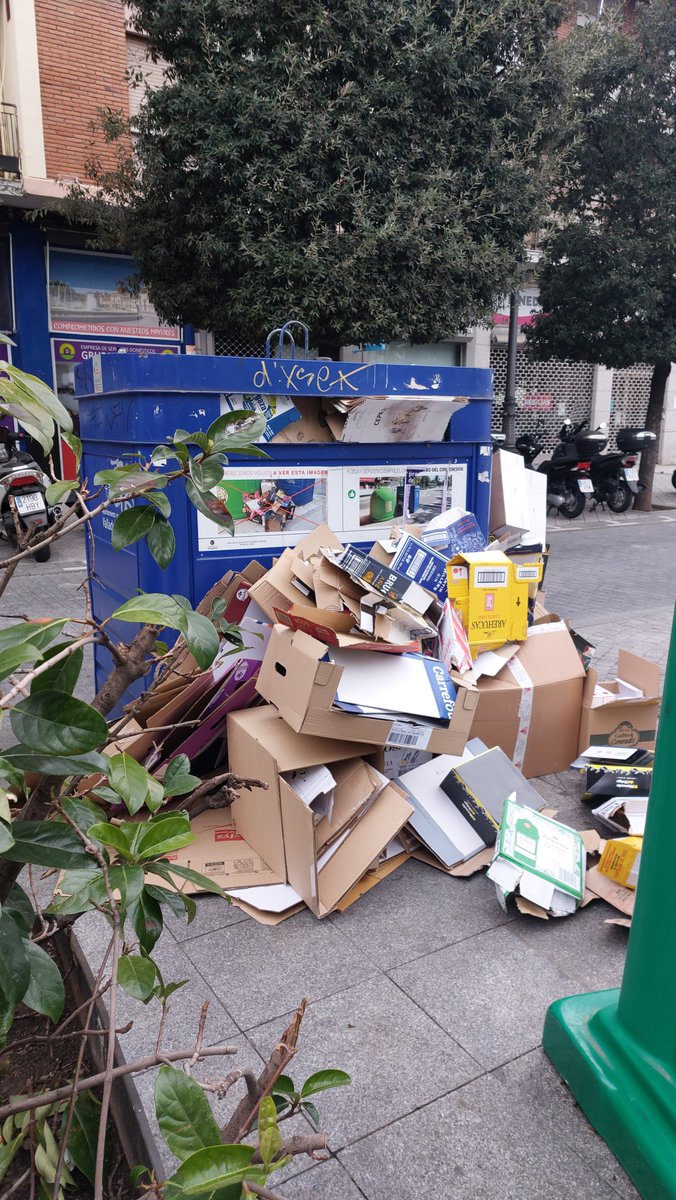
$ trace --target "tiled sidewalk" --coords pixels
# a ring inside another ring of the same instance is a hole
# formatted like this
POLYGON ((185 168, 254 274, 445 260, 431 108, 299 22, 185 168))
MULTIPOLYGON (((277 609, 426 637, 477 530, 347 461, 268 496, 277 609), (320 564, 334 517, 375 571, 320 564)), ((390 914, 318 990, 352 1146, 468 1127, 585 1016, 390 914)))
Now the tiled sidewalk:
MULTIPOLYGON (((461 1200, 631 1200, 638 1195, 610 1152, 587 1123, 539 1047, 548 1003, 566 995, 620 984, 627 931, 603 923, 613 912, 599 901, 566 920, 543 922, 499 909, 493 886, 484 875, 460 881, 411 860, 346 912, 319 922, 306 911, 275 928, 264 927, 215 898, 202 897, 192 927, 174 921, 157 948, 165 978, 190 980, 172 1000, 165 1046, 191 1045, 203 1000, 210 999, 206 1042, 227 1041, 240 1049, 235 1063, 258 1063, 269 1052, 302 996, 310 999, 298 1055, 289 1072, 297 1079, 329 1065, 350 1072, 353 1085, 318 1098, 323 1127, 330 1139, 331 1159, 321 1165, 298 1159, 270 1184, 290 1200, 417 1200, 424 1195, 461 1200)), ((599 667, 612 670, 618 646, 626 645, 665 663, 676 581, 673 525, 652 516, 616 529, 589 523, 574 536, 553 537, 547 600, 597 645, 599 667)), ((578 779, 570 772, 536 781, 538 788, 564 820, 582 829, 591 825, 590 813, 577 799, 578 779)), ((125 997, 119 1023, 134 1019, 133 1029, 119 1039, 126 1058, 133 1058, 155 1041, 159 1013, 125 997)), ((91 966, 102 938, 96 917, 78 922, 80 942, 91 966)), ((138 1078, 137 1090, 152 1126, 152 1075, 138 1078)), ((209 1063, 210 1078, 227 1073, 233 1062, 224 1068, 209 1063)))

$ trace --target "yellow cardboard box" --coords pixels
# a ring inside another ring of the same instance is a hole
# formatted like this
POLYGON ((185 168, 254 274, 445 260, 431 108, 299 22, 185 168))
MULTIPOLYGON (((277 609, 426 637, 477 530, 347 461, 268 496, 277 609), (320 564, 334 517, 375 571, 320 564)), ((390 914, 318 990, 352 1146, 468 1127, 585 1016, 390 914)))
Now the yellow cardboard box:
POLYGON ((540 581, 542 572, 542 561, 525 564, 514 562, 502 552, 488 550, 484 552, 459 554, 451 559, 447 566, 448 596, 460 613, 473 657, 485 650, 498 647, 509 641, 524 641, 527 635, 529 586, 540 581))
POLYGON ((609 839, 606 843, 604 851, 598 864, 599 872, 615 882, 632 889, 636 889, 641 855, 643 838, 638 836, 609 839))

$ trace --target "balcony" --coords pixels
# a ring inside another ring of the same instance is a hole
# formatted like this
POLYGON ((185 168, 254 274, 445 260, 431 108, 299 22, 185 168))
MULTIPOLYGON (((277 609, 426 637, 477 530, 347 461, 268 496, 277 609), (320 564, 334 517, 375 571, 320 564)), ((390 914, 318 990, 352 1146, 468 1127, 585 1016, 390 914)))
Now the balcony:
POLYGON ((17 110, 15 105, 3 102, 0 105, 0 178, 6 181, 19 181, 21 177, 21 163, 18 130, 17 110))

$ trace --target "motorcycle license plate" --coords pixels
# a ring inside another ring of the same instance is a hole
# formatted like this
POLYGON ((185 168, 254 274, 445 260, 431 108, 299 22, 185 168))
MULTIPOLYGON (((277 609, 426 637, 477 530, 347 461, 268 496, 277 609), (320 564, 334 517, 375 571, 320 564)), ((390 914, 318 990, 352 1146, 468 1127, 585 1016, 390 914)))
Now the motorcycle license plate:
POLYGON ((45 511, 45 505, 42 493, 31 493, 33 494, 21 495, 15 497, 18 513, 22 515, 27 515, 45 511))
POLYGON ((635 466, 631 468, 624 468, 624 474, 625 480, 629 482, 638 482, 639 476, 638 470, 635 466))
POLYGON ((581 478, 578 481, 578 486, 580 491, 585 494, 589 493, 589 494, 593 493, 593 485, 591 479, 581 478))

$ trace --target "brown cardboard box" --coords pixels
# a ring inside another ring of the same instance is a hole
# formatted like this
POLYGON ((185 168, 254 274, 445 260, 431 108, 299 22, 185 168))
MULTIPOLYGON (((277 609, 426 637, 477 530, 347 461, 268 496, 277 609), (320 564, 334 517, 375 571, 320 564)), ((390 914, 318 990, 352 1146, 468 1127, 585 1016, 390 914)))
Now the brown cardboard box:
POLYGON ((478 702, 470 736, 478 737, 489 746, 500 746, 528 778, 566 770, 577 755, 585 673, 575 646, 564 623, 557 616, 549 616, 531 627, 527 638, 508 665, 494 678, 481 678, 477 684, 478 702))
POLYGON ((338 820, 335 810, 340 809, 343 815, 352 814, 344 830, 334 837, 328 848, 321 846, 323 822, 315 826, 312 811, 283 779, 280 784, 281 806, 287 869, 289 882, 317 917, 327 916, 369 869, 387 844, 399 831, 414 811, 398 787, 390 781, 364 812, 364 806, 378 781, 377 775, 362 760, 356 759, 338 782, 334 804, 334 818, 338 820))
MULTIPOLYGON (((191 829, 196 839, 189 845, 166 856, 168 862, 193 869, 225 889, 276 884, 284 881, 283 876, 271 868, 260 855, 244 839, 234 826, 230 809, 226 807, 218 810, 208 810, 191 820, 191 829)), ((191 894, 201 890, 193 884, 175 877, 177 884, 183 892, 191 894)), ((158 877, 155 882, 166 887, 166 882, 158 877)))
MULTIPOLYGON (((289 726, 298 733, 354 740, 376 746, 384 746, 397 741, 392 732, 397 721, 339 711, 332 707, 342 670, 339 665, 324 660, 327 646, 301 631, 294 631, 276 624, 257 681, 258 690, 265 700, 274 705, 289 726)), ((473 689, 459 687, 453 716, 448 726, 418 726, 426 743, 418 747, 434 753, 460 754, 464 748, 472 722, 479 693, 473 689)))
POLYGON ((320 525, 294 548, 287 547, 269 570, 251 585, 249 592, 250 598, 255 601, 272 622, 276 620, 275 608, 286 612, 294 604, 302 602, 302 594, 294 584, 294 568, 306 561, 323 547, 342 550, 343 546, 327 525, 320 525))
MULTIPOLYGON (((594 669, 589 669, 584 689, 579 740, 579 753, 593 745, 629 746, 650 750, 654 749, 660 704, 660 670, 657 664, 624 650, 619 650, 617 677, 641 690, 645 697, 641 699, 630 699, 620 698, 592 708, 594 690, 598 682, 598 674, 594 669)), ((617 693, 618 685, 616 680, 601 682, 600 686, 607 691, 617 693)))
POLYGON ((370 751, 356 741, 337 741, 330 738, 294 733, 271 704, 259 708, 239 711, 228 717, 227 729, 230 769, 242 777, 259 779, 268 788, 258 787, 242 792, 232 806, 232 815, 237 830, 270 864, 282 881, 287 880, 280 802, 280 774, 292 770, 350 759, 370 751))

